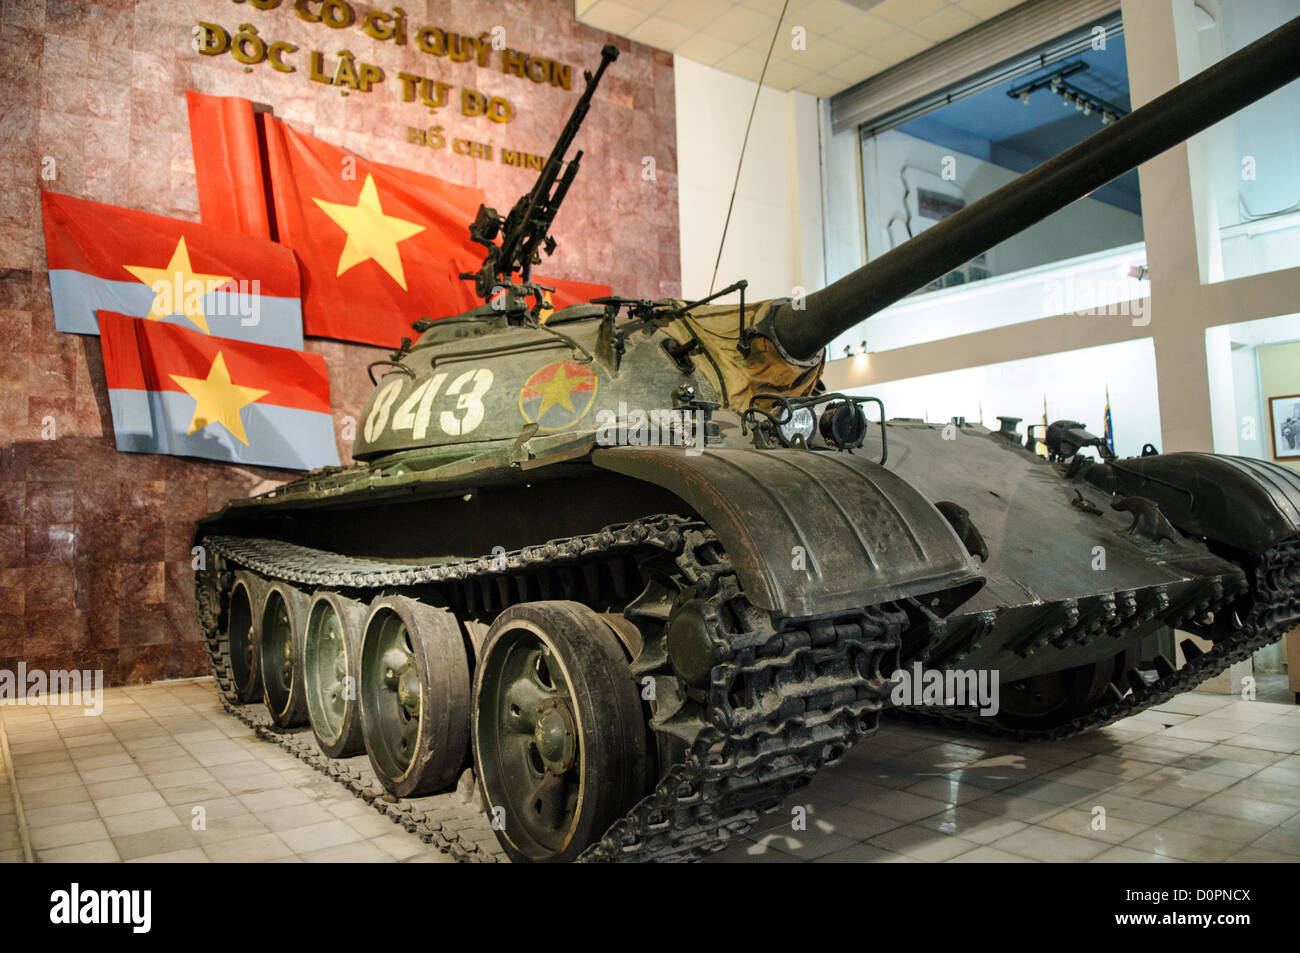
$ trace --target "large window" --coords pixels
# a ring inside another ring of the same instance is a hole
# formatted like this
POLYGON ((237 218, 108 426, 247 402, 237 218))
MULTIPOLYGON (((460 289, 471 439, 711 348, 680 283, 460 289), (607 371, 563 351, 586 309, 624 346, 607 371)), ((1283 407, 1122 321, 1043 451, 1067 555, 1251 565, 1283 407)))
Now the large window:
MULTIPOLYGON (((1068 46, 1075 51, 1061 57, 1050 46, 1027 56, 1045 62, 1036 69, 1023 70, 995 84, 963 83, 937 99, 952 102, 935 109, 935 96, 920 114, 908 119, 908 113, 862 127, 863 188, 868 257, 879 256, 1099 130, 1105 124, 1127 113, 1130 107, 1124 40, 1117 24, 1080 49, 1077 39, 1068 46)), ((928 285, 925 292, 954 287, 1140 242, 1143 236, 1137 174, 1132 171, 928 285)))
MULTIPOLYGON (((1300 266, 1300 124, 1300 83, 1292 83, 1239 112, 1192 140, 1188 155, 1194 193, 1205 198, 1195 206, 1203 281, 1213 282, 1300 266)), ((1204 69, 1300 15, 1300 0, 1199 0, 1191 12, 1194 28, 1184 32, 1180 46, 1195 45, 1184 58, 1204 69)))

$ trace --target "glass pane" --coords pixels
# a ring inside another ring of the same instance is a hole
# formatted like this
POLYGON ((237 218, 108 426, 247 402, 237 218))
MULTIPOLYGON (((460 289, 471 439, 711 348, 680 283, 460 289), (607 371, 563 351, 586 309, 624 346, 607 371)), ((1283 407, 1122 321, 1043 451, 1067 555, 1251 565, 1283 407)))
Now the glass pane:
MULTIPOLYGON (((1129 84, 1123 35, 1112 35, 1084 51, 955 102, 898 127, 863 137, 862 172, 868 258, 877 257, 1079 142, 1130 110, 1129 84)), ((1046 317, 1145 297, 1147 284, 1128 275, 1146 275, 1138 175, 1134 170, 936 280, 831 346, 832 359, 858 348, 865 329, 870 350, 884 350, 1046 317)))
MULTIPOLYGON (((1294 82, 1233 115, 1194 139, 1188 151, 1193 193, 1206 197, 1196 208, 1203 282, 1214 282, 1300 266, 1300 123, 1300 82, 1294 82)), ((1183 32, 1183 45, 1193 41, 1203 69, 1238 50, 1300 14, 1300 0, 1223 0, 1195 7, 1195 30, 1183 32)))
POLYGON ((1160 447, 1160 419, 1153 343, 1147 338, 882 383, 845 391, 849 393, 878 397, 884 402, 887 416, 918 418, 940 423, 959 417, 998 430, 998 415, 1023 418, 1018 430, 1024 436, 1027 424, 1066 419, 1082 422, 1092 433, 1103 436, 1108 393, 1116 452, 1121 456, 1138 456, 1146 442, 1160 447))

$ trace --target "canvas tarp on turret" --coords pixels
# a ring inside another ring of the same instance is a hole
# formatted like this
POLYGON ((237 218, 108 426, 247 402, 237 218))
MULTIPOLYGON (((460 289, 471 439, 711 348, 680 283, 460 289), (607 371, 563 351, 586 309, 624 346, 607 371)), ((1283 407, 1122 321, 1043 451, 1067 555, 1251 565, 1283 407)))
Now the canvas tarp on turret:
MULTIPOLYGON (((820 376, 824 359, 804 364, 795 364, 782 357, 773 343, 765 337, 752 337, 747 354, 737 348, 739 337, 739 305, 710 305, 693 309, 683 320, 669 324, 665 330, 684 343, 698 340, 704 349, 704 359, 696 362, 718 390, 720 401, 727 407, 740 410, 746 409, 756 394, 777 393, 789 396, 804 396, 811 394, 820 376)), ((767 316, 776 302, 764 301, 745 307, 746 327, 750 328, 767 316)))

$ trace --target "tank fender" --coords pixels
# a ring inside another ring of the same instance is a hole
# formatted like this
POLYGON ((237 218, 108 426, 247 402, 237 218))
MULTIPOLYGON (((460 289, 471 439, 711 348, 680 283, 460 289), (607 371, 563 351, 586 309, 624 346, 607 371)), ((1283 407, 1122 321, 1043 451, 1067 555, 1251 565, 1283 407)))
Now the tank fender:
POLYGON ((1153 500, 1171 523, 1183 533, 1201 536, 1252 555, 1261 553, 1281 540, 1300 532, 1300 473, 1280 465, 1256 459, 1198 452, 1180 452, 1129 459, 1092 467, 1085 478, 1109 493, 1153 500))
POLYGON ((680 497, 709 523, 725 548, 748 598, 759 607, 797 617, 832 612, 909 597, 920 598, 931 611, 944 615, 979 590, 984 582, 967 550, 943 515, 920 493, 898 475, 861 456, 804 450, 712 449, 690 452, 680 447, 613 447, 595 450, 591 458, 597 466, 662 487, 680 497))

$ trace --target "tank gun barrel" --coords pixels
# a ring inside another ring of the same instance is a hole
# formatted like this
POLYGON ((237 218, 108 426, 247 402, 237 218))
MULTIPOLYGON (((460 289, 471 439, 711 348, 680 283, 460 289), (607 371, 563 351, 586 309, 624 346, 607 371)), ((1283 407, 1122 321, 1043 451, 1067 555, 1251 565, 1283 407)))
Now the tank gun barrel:
POLYGON ((1022 231, 1133 168, 1202 131, 1300 76, 1300 18, 1296 18, 1264 37, 1201 72, 1081 142, 808 297, 802 310, 784 302, 772 312, 768 334, 789 354, 801 360, 811 358, 843 332, 988 249, 1022 231))

